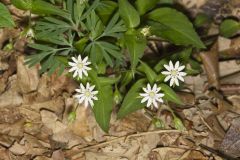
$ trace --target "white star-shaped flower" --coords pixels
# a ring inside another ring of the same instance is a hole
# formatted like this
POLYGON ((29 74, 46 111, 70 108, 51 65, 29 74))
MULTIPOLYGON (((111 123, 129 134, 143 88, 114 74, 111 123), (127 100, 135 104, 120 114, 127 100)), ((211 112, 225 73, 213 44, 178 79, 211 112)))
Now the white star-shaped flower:
POLYGON ((140 96, 144 98, 141 101, 141 103, 143 103, 147 101, 147 107, 151 106, 153 103, 154 107, 158 108, 158 106, 157 102, 159 102, 163 103, 163 99, 161 98, 165 95, 163 93, 159 93, 159 92, 161 89, 159 86, 158 88, 156 83, 155 85, 154 83, 153 88, 151 88, 150 83, 149 85, 148 83, 146 88, 143 88, 143 89, 145 93, 140 93, 140 96))
POLYGON ((166 82, 170 80, 170 86, 173 86, 175 83, 178 87, 179 86, 179 82, 178 80, 182 81, 183 82, 184 82, 184 78, 183 77, 187 75, 184 71, 183 73, 182 70, 184 70, 185 66, 184 65, 180 66, 180 62, 178 61, 177 61, 174 66, 171 60, 169 63, 169 65, 164 65, 164 66, 167 71, 160 72, 165 75, 166 75, 166 79, 165 77, 164 82, 166 82))
POLYGON ((94 105, 93 100, 98 100, 98 97, 97 99, 96 94, 98 94, 98 91, 94 91, 95 85, 93 85, 91 86, 88 82, 86 85, 86 89, 83 85, 84 84, 80 84, 80 89, 78 89, 74 90, 80 94, 77 94, 73 97, 77 98, 80 104, 84 102, 84 106, 86 107, 90 104, 91 107, 95 106, 94 105))
POLYGON ((71 62, 67 63, 71 66, 71 70, 70 68, 69 72, 74 72, 73 77, 75 78, 77 75, 82 79, 84 73, 85 76, 89 76, 88 75, 87 71, 90 70, 91 70, 91 68, 87 66, 92 63, 88 61, 88 57, 86 57, 82 60, 81 54, 80 56, 79 54, 78 58, 72 57, 73 62, 71 62))

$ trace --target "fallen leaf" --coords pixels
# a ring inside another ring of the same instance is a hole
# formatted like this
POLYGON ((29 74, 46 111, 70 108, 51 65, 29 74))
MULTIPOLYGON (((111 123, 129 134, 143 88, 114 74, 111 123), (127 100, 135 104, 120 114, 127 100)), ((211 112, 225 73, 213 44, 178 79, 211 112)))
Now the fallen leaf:
POLYGON ((36 91, 37 87, 38 87, 39 79, 38 67, 36 66, 34 66, 30 68, 24 64, 25 57, 23 56, 19 56, 17 60, 17 82, 20 89, 21 93, 28 93, 34 91, 36 91))
POLYGON ((54 134, 59 132, 67 128, 68 127, 59 121, 57 115, 52 112, 45 110, 41 110, 40 112, 43 124, 48 128, 52 130, 54 134))

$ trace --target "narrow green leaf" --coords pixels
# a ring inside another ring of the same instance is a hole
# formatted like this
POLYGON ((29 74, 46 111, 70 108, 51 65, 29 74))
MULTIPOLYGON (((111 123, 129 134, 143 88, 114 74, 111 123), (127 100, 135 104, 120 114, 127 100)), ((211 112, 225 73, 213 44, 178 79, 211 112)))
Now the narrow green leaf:
POLYGON ((135 3, 137 9, 140 14, 140 15, 144 15, 144 14, 152 9, 156 6, 159 1, 160 0, 149 0, 151 1, 143 0, 136 0, 135 3))
POLYGON ((203 43, 196 32, 195 31, 192 24, 186 16, 180 12, 174 9, 165 7, 163 8, 156 9, 148 14, 148 18, 156 22, 149 22, 149 26, 150 25, 152 30, 151 32, 163 38, 168 40, 173 43, 177 45, 184 45, 186 46, 191 45, 198 48, 205 48, 204 44, 203 43))
POLYGON ((228 38, 234 36, 239 30, 240 32, 240 23, 238 21, 231 19, 227 19, 223 21, 220 26, 220 34, 223 36, 228 38))
POLYGON ((32 0, 11 0, 11 3, 17 8, 23 10, 30 10, 32 7, 32 0))
POLYGON ((14 27, 15 25, 15 24, 11 16, 11 15, 8 10, 6 6, 0 2, 0 28, 5 27, 14 27))
POLYGON ((99 125, 103 130, 103 131, 108 132, 109 128, 109 126, 111 115, 113 104, 113 90, 111 86, 109 85, 105 85, 107 86, 101 86, 97 88, 99 92, 97 96, 98 98, 98 100, 94 102, 94 106, 93 109, 95 116, 96 120, 99 125))
POLYGON ((146 74, 148 80, 152 85, 154 83, 157 77, 157 73, 156 75, 155 71, 152 70, 151 67, 150 67, 145 63, 141 61, 140 62, 141 64, 137 69, 142 72, 146 74))
POLYGON ((183 102, 182 101, 174 91, 174 90, 167 85, 165 84, 160 84, 159 87, 160 85, 161 89, 164 93, 165 94, 163 98, 167 100, 171 101, 177 104, 183 105, 183 102))
POLYGON ((61 16, 67 18, 71 15, 70 14, 63 10, 58 8, 52 4, 44 1, 42 0, 34 0, 32 3, 31 12, 36 14, 45 15, 56 15, 61 16))
POLYGON ((120 15, 125 22, 126 26, 129 28, 133 28, 137 27, 140 23, 140 17, 137 11, 128 1, 129 0, 118 0, 119 7, 119 11, 120 15))
POLYGON ((110 0, 103 0, 105 1, 100 1, 100 4, 97 6, 96 11, 97 13, 100 17, 104 24, 106 24, 110 18, 112 14, 116 9, 117 7, 117 3, 110 0))
POLYGON ((137 110, 144 108, 145 104, 141 103, 141 97, 140 99, 139 94, 141 91, 142 87, 144 87, 146 82, 146 79, 140 79, 133 85, 126 95, 124 99, 121 107, 117 115, 118 118, 122 118, 131 113, 137 110))
POLYGON ((116 83, 120 80, 121 76, 117 76, 119 77, 98 77, 98 79, 101 85, 103 86, 108 85, 112 85, 116 83))
POLYGON ((139 62, 139 59, 142 58, 145 49, 147 45, 147 41, 146 41, 145 37, 140 37, 138 33, 136 32, 128 34, 126 34, 124 36, 124 42, 128 50, 130 57, 131 62, 131 66, 132 70, 135 70, 136 67, 139 62))

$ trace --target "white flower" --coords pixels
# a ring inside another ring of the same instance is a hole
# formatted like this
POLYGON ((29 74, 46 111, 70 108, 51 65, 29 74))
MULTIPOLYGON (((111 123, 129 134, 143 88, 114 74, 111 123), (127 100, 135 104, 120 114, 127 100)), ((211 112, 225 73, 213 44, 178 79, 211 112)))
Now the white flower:
POLYGON ((93 91, 93 90, 95 87, 95 85, 93 85, 91 86, 88 82, 86 85, 86 89, 83 85, 84 84, 80 84, 80 89, 78 89, 74 90, 80 94, 77 94, 73 97, 77 98, 80 104, 84 102, 84 106, 86 107, 90 104, 91 107, 95 106, 94 105, 93 100, 98 100, 98 98, 94 95, 98 94, 98 91, 93 91))
POLYGON ((145 93, 140 93, 140 97, 141 96, 144 98, 141 101, 141 103, 143 103, 147 101, 147 107, 148 107, 153 104, 154 106, 154 107, 158 108, 158 106, 157 102, 159 102, 163 103, 163 99, 161 98, 165 95, 162 93, 157 93, 162 89, 159 87, 157 87, 157 84, 154 84, 153 88, 151 88, 150 84, 147 84, 147 88, 143 88, 143 89, 145 93))
POLYGON ((88 76, 88 75, 87 71, 92 69, 90 67, 86 67, 90 64, 92 63, 88 61, 88 57, 85 57, 82 61, 81 55, 79 55, 77 59, 74 57, 72 57, 73 62, 71 62, 67 63, 71 66, 71 70, 70 68, 69 72, 74 72, 73 76, 74 78, 78 75, 82 80, 83 74, 86 76, 88 76))
POLYGON ((170 86, 173 86, 175 83, 178 87, 179 85, 179 81, 177 80, 181 80, 183 83, 184 81, 183 77, 187 75, 185 72, 180 72, 185 68, 184 64, 183 66, 180 66, 180 62, 178 60, 175 64, 175 67, 172 62, 171 60, 169 63, 169 65, 164 65, 164 67, 168 70, 166 71, 161 72, 162 74, 167 75, 165 79, 164 78, 164 82, 166 82, 170 80, 170 86))

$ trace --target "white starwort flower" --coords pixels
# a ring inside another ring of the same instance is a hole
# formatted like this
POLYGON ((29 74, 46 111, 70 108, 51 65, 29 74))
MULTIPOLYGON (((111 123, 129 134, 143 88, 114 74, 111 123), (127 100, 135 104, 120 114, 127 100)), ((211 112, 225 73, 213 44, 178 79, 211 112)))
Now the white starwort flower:
POLYGON ((164 66, 167 71, 160 72, 163 73, 161 74, 167 75, 165 79, 163 80, 166 82, 170 80, 170 86, 173 86, 175 83, 178 87, 179 86, 179 82, 178 80, 182 81, 183 83, 184 81, 183 77, 187 75, 184 71, 183 73, 182 70, 184 70, 185 66, 184 65, 180 66, 180 62, 178 61, 177 61, 174 66, 171 60, 169 63, 169 65, 164 65, 164 66))
POLYGON ((156 83, 155 85, 154 83, 153 88, 151 88, 150 83, 149 85, 148 83, 146 88, 143 88, 143 89, 145 93, 140 93, 140 96, 144 98, 141 101, 141 103, 143 103, 147 101, 147 107, 151 106, 153 103, 154 107, 158 108, 158 106, 157 102, 159 102, 163 103, 163 99, 161 98, 165 95, 163 93, 159 93, 159 92, 161 89, 159 86, 158 88, 156 83))
POLYGON ((90 67, 86 67, 90 64, 92 63, 88 61, 88 57, 85 57, 82 61, 82 58, 80 54, 77 59, 74 57, 72 57, 73 62, 71 62, 67 63, 71 66, 71 70, 70 68, 69 72, 74 72, 73 76, 74 78, 78 75, 82 80, 83 74, 86 76, 88 76, 88 75, 87 71, 92 69, 90 67))
POLYGON ((74 97, 78 99, 78 101, 80 104, 84 102, 84 106, 86 107, 90 104, 91 107, 95 106, 94 105, 93 100, 98 100, 98 97, 97 99, 96 94, 98 94, 98 91, 94 91, 95 85, 93 85, 91 86, 88 82, 86 85, 86 89, 83 85, 84 84, 80 84, 80 87, 81 88, 74 90, 80 94, 76 94, 74 97))

